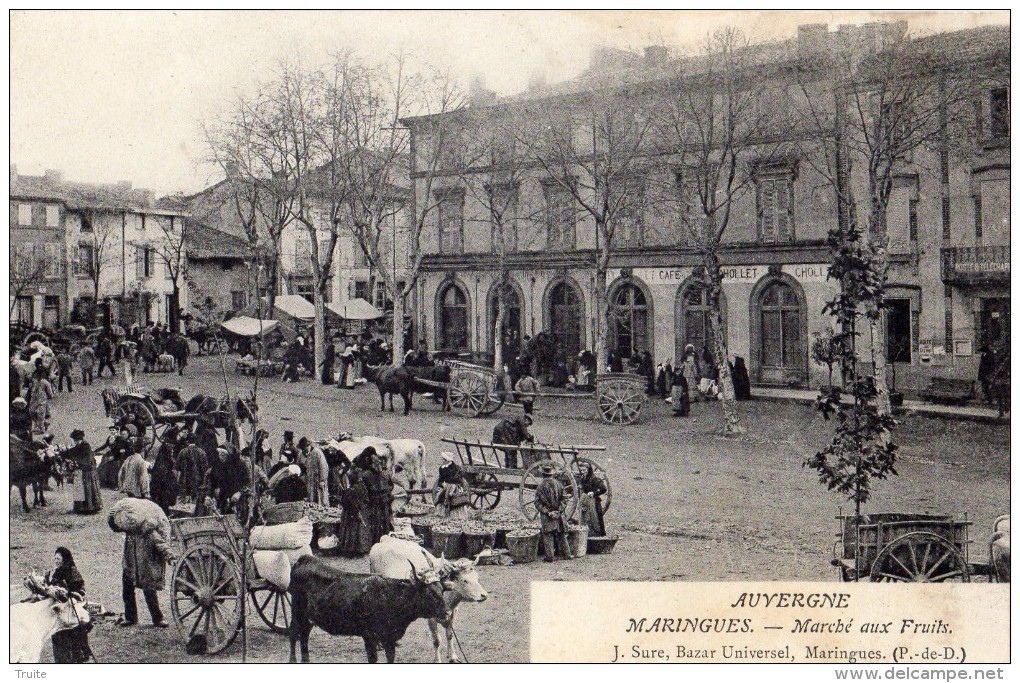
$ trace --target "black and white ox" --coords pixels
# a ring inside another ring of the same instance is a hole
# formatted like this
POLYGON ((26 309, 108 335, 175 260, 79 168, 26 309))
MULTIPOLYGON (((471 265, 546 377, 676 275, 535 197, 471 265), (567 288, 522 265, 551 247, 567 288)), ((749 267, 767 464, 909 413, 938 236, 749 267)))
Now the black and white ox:
POLYGON ((442 662, 439 626, 443 626, 445 630, 448 658, 450 662, 460 662, 453 644, 454 633, 453 626, 457 606, 462 602, 484 602, 488 596, 487 591, 481 586, 476 568, 477 560, 463 559, 452 561, 436 557, 413 542, 386 536, 370 549, 370 572, 392 578, 408 579, 412 571, 427 569, 436 571, 442 583, 444 599, 450 615, 444 618, 429 618, 429 627, 432 634, 436 663, 442 662))
POLYGON ((370 574, 343 573, 315 556, 303 556, 293 566, 289 588, 293 611, 290 629, 290 662, 296 662, 295 647, 300 639, 302 662, 309 662, 308 637, 314 625, 333 635, 359 636, 363 638, 369 663, 378 662, 378 647, 382 645, 389 663, 394 663, 397 642, 402 638, 411 623, 420 618, 447 619, 449 611, 437 573, 431 570, 413 571, 412 578, 401 580, 370 574))
POLYGON ((68 599, 58 600, 51 597, 36 601, 22 602, 10 606, 10 663, 38 663, 45 643, 51 636, 59 631, 74 628, 81 624, 87 624, 90 620, 90 616, 79 596, 73 596, 68 599))

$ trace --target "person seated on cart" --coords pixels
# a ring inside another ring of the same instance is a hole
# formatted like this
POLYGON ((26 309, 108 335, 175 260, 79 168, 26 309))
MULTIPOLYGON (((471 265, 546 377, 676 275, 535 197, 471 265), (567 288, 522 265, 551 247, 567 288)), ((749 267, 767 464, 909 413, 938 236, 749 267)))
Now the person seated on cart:
POLYGON ((441 456, 444 462, 439 468, 437 480, 434 490, 436 505, 442 510, 445 517, 456 519, 467 519, 470 511, 470 497, 467 492, 467 485, 465 473, 461 466, 456 462, 453 454, 449 452, 442 452, 441 456))
MULTIPOLYGON (((534 443, 534 438, 528 429, 534 422, 530 414, 510 418, 506 418, 497 423, 493 431, 492 442, 496 444, 519 446, 525 443, 534 443)), ((505 467, 511 469, 518 469, 518 451, 514 449, 504 449, 505 467)))
POLYGON ((565 488, 556 476, 556 469, 553 464, 547 462, 539 468, 543 478, 536 491, 535 505, 539 513, 541 528, 541 537, 544 553, 544 561, 549 562, 555 561, 555 547, 557 544, 564 559, 573 559, 566 537, 566 522, 564 515, 567 499, 565 495, 565 488))

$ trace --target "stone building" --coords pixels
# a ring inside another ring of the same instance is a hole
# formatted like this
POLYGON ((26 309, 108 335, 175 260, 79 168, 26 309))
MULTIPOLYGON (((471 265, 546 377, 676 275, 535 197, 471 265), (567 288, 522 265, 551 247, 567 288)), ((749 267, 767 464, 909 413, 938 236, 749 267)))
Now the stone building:
MULTIPOLYGON (((183 212, 156 204, 151 191, 131 187, 130 181, 109 185, 65 181, 60 172, 48 170, 43 176, 19 175, 13 165, 10 174, 10 219, 12 274, 10 285, 12 319, 52 329, 72 322, 93 326, 108 323, 127 325, 152 321, 170 323, 173 304, 173 272, 178 272, 183 258, 183 212)), ((187 285, 179 279, 180 297, 186 303, 187 285)))
MULTIPOLYGON (((890 263, 884 320, 886 353, 893 363, 899 391, 917 390, 933 375, 975 378, 979 347, 1009 329, 1009 106, 1008 73, 1008 28, 983 28, 927 38, 937 49, 973 60, 990 78, 974 101, 977 150, 965 156, 924 148, 897 163, 887 217, 890 263)), ((498 162, 465 165, 463 154, 434 151, 439 130, 452 146, 490 135, 496 121, 515 116, 530 119, 565 117, 581 156, 594 153, 591 133, 570 119, 575 103, 594 92, 611 92, 632 105, 635 117, 653 107, 665 57, 663 48, 649 48, 643 57, 601 50, 594 54, 591 69, 576 80, 554 86, 537 83, 524 94, 502 99, 477 90, 464 111, 407 119, 418 153, 411 172, 416 202, 435 202, 422 243, 427 253, 419 286, 419 322, 431 347, 483 354, 493 352, 499 267, 490 212, 477 189, 498 187, 509 172, 498 162), (433 151, 441 161, 436 173, 424 170, 433 151)), ((828 276, 827 234, 838 221, 837 197, 810 159, 798 158, 795 145, 754 172, 754 186, 734 201, 722 252, 724 332, 730 353, 746 359, 753 383, 813 386, 827 381, 827 369, 810 360, 812 336, 833 324, 822 308, 838 289, 828 276)), ((640 182, 632 190, 637 199, 613 250, 608 277, 610 348, 627 357, 647 349, 658 363, 679 357, 687 343, 702 350, 710 336, 705 295, 698 272, 702 258, 677 228, 675 210, 659 190, 681 184, 682 169, 653 141, 642 154, 640 182)), ((503 338, 516 339, 545 330, 556 335, 563 358, 594 347, 596 232, 594 222, 541 164, 532 163, 512 182, 514 247, 506 257, 511 286, 503 338)), ((858 40, 864 53, 881 48, 883 38, 904 30, 900 25, 868 25, 831 32, 824 26, 802 27, 796 40, 761 47, 762 77, 785 89, 792 85, 783 65, 832 39, 858 40)), ((545 133, 537 127, 528 134, 536 138, 545 133)))
POLYGON ((254 278, 248 267, 250 251, 246 241, 236 236, 218 230, 193 219, 187 219, 187 267, 190 301, 190 314, 221 319, 225 313, 241 311, 253 300, 254 278))

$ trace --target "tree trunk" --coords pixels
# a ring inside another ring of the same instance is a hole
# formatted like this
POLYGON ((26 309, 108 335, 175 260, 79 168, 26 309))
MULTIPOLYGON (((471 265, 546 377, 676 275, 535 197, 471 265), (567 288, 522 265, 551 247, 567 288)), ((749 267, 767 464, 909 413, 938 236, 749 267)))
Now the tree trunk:
POLYGON ((745 431, 740 425, 736 407, 733 380, 728 361, 728 350, 725 339, 724 326, 721 309, 722 278, 717 253, 709 250, 703 257, 705 266, 707 302, 710 309, 710 322, 714 343, 713 353, 719 376, 721 402, 725 420, 724 431, 725 435, 736 435, 745 431))
POLYGON ((325 358, 326 331, 325 326, 325 305, 323 292, 318 283, 313 292, 313 304, 315 309, 313 358, 314 358, 313 370, 314 376, 321 380, 322 372, 322 368, 325 358))
POLYGON ((610 371, 608 365, 608 322, 609 308, 608 304, 607 279, 609 254, 598 254, 596 265, 595 290, 595 316, 594 343, 598 374, 602 374, 610 371))
POLYGON ((497 313, 493 331, 494 337, 494 356, 493 367, 498 372, 502 370, 503 364, 503 323, 505 318, 506 304, 505 279, 498 291, 497 308, 497 313))
POLYGON ((394 297, 393 308, 393 338, 392 342, 393 364, 396 365, 402 364, 405 351, 403 342, 404 334, 404 315, 405 299, 407 295, 406 288, 402 288, 394 297))
POLYGON ((169 321, 170 331, 175 334, 179 332, 180 314, 179 316, 180 302, 180 288, 178 283, 175 279, 172 283, 172 288, 169 316, 169 321))

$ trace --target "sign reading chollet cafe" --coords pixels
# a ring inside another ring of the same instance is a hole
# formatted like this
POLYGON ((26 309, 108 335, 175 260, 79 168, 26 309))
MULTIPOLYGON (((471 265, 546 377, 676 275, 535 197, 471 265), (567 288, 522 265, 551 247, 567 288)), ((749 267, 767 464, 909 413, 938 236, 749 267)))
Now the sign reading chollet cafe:
MULTIPOLYGON (((634 269, 633 274, 650 285, 679 285, 694 273, 694 269, 689 267, 665 267, 663 268, 644 268, 634 269)), ((721 269, 723 279, 732 282, 755 282, 768 273, 768 266, 762 265, 725 265, 721 269)), ((783 265, 781 270, 801 282, 825 282, 828 278, 828 264, 805 264, 803 265, 783 265)))

